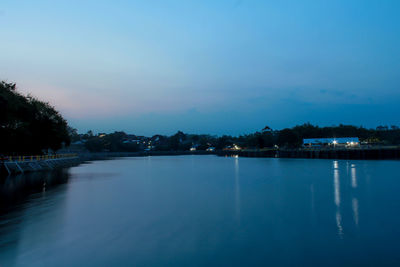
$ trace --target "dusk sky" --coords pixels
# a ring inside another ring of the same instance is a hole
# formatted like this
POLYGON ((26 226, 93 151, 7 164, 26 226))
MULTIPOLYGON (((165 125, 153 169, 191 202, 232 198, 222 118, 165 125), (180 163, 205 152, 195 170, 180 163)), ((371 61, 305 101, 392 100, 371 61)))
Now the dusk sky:
POLYGON ((17 83, 19 90, 50 102, 65 116, 71 126, 84 133, 91 128, 94 132, 110 132, 119 130, 142 135, 171 134, 179 130, 189 133, 232 134, 236 135, 254 132, 268 125, 275 130, 308 122, 324 126, 342 123, 375 127, 379 124, 400 126, 400 1, 337 0, 333 1, 258 1, 254 0, 196 1, 34 1, 2 0, 0 7, 0 79, 17 83))

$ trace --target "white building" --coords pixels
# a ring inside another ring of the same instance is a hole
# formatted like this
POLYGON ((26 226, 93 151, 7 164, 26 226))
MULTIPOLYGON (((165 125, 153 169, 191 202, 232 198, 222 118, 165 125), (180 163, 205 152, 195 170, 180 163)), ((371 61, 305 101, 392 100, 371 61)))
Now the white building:
POLYGON ((315 138, 303 139, 303 146, 308 147, 315 147, 330 146, 337 147, 335 146, 348 147, 354 147, 359 146, 360 142, 358 138, 359 137, 342 137, 340 138, 315 138))

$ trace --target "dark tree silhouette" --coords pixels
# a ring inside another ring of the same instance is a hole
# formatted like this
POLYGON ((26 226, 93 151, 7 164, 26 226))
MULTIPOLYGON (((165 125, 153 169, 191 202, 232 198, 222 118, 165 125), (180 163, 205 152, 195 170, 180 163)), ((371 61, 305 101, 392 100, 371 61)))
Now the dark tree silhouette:
POLYGON ((46 152, 50 149, 55 151, 61 148, 63 144, 69 145, 70 141, 67 122, 59 113, 57 110, 48 103, 39 100, 31 96, 22 96, 16 89, 16 84, 8 83, 4 81, 0 83, 0 153, 5 154, 33 154, 46 152))

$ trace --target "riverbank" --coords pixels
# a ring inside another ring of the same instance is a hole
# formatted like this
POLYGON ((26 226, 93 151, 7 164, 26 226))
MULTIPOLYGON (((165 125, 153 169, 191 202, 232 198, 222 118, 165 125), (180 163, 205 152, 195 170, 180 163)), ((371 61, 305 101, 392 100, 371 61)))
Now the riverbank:
POLYGON ((122 157, 162 156, 196 155, 236 156, 245 157, 282 158, 299 158, 322 159, 382 159, 400 159, 400 147, 395 146, 387 147, 376 147, 354 148, 350 149, 346 148, 341 148, 329 149, 325 148, 317 149, 313 148, 283 149, 253 149, 231 150, 201 151, 155 151, 133 152, 109 152, 87 153, 80 153, 79 156, 81 160, 85 161, 106 159, 122 157))
POLYGON ((400 159, 400 147, 375 147, 370 148, 360 148, 348 149, 344 148, 330 149, 307 149, 303 148, 295 149, 269 149, 247 150, 234 150, 218 151, 216 155, 223 156, 234 156, 236 155, 242 157, 256 157, 279 158, 298 158, 321 159, 361 159, 365 160, 372 159, 378 160, 391 159, 400 159))
POLYGON ((74 166, 79 164, 83 161, 81 157, 76 154, 67 154, 65 155, 51 155, 33 156, 29 156, 9 157, 1 162, 0 167, 0 176, 42 171, 46 171, 64 168, 74 166))
POLYGON ((78 165, 86 161, 101 160, 123 157, 132 157, 155 156, 167 156, 190 155, 211 155, 216 153, 209 151, 144 151, 140 152, 107 152, 85 153, 80 153, 64 155, 40 156, 11 157, 0 163, 0 176, 4 176, 42 171, 47 171, 65 168, 78 165))
POLYGON ((60 155, 56 156, 24 157, 20 157, 3 161, 0 165, 0 172, 1 176, 22 173, 58 169, 78 165, 85 161, 100 160, 122 157, 164 156, 195 155, 206 155, 229 156, 275 158, 298 158, 321 159, 361 159, 365 160, 372 159, 378 160, 391 159, 400 159, 400 147, 377 147, 375 148, 339 149, 306 149, 302 148, 298 149, 257 149, 206 151, 153 151, 131 152, 108 152, 86 153, 75 154, 66 156, 60 155))
POLYGON ((78 154, 81 160, 85 161, 92 160, 97 160, 113 158, 124 157, 132 157, 155 156, 168 156, 191 155, 215 155, 216 153, 212 151, 143 151, 139 152, 100 152, 84 153, 80 153, 78 154))

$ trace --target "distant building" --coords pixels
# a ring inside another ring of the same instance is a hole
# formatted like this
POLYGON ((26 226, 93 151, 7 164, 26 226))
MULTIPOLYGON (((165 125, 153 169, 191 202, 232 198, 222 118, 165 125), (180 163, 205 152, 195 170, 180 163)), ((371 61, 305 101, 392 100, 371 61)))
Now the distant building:
POLYGON ((224 148, 222 149, 225 150, 241 150, 242 148, 235 144, 231 145, 233 146, 227 146, 224 148))
POLYGON ((205 150, 208 151, 215 151, 215 147, 209 147, 205 150))
POLYGON ((360 141, 359 141, 358 137, 343 137, 341 138, 315 138, 303 139, 303 146, 306 147, 324 147, 328 146, 337 147, 335 146, 342 147, 355 147, 360 145, 360 141))
POLYGON ((191 149, 190 147, 190 151, 196 151, 198 149, 199 145, 197 144, 192 144, 191 149))
POLYGON ((242 148, 235 144, 233 146, 234 151, 235 150, 241 150, 242 148))

